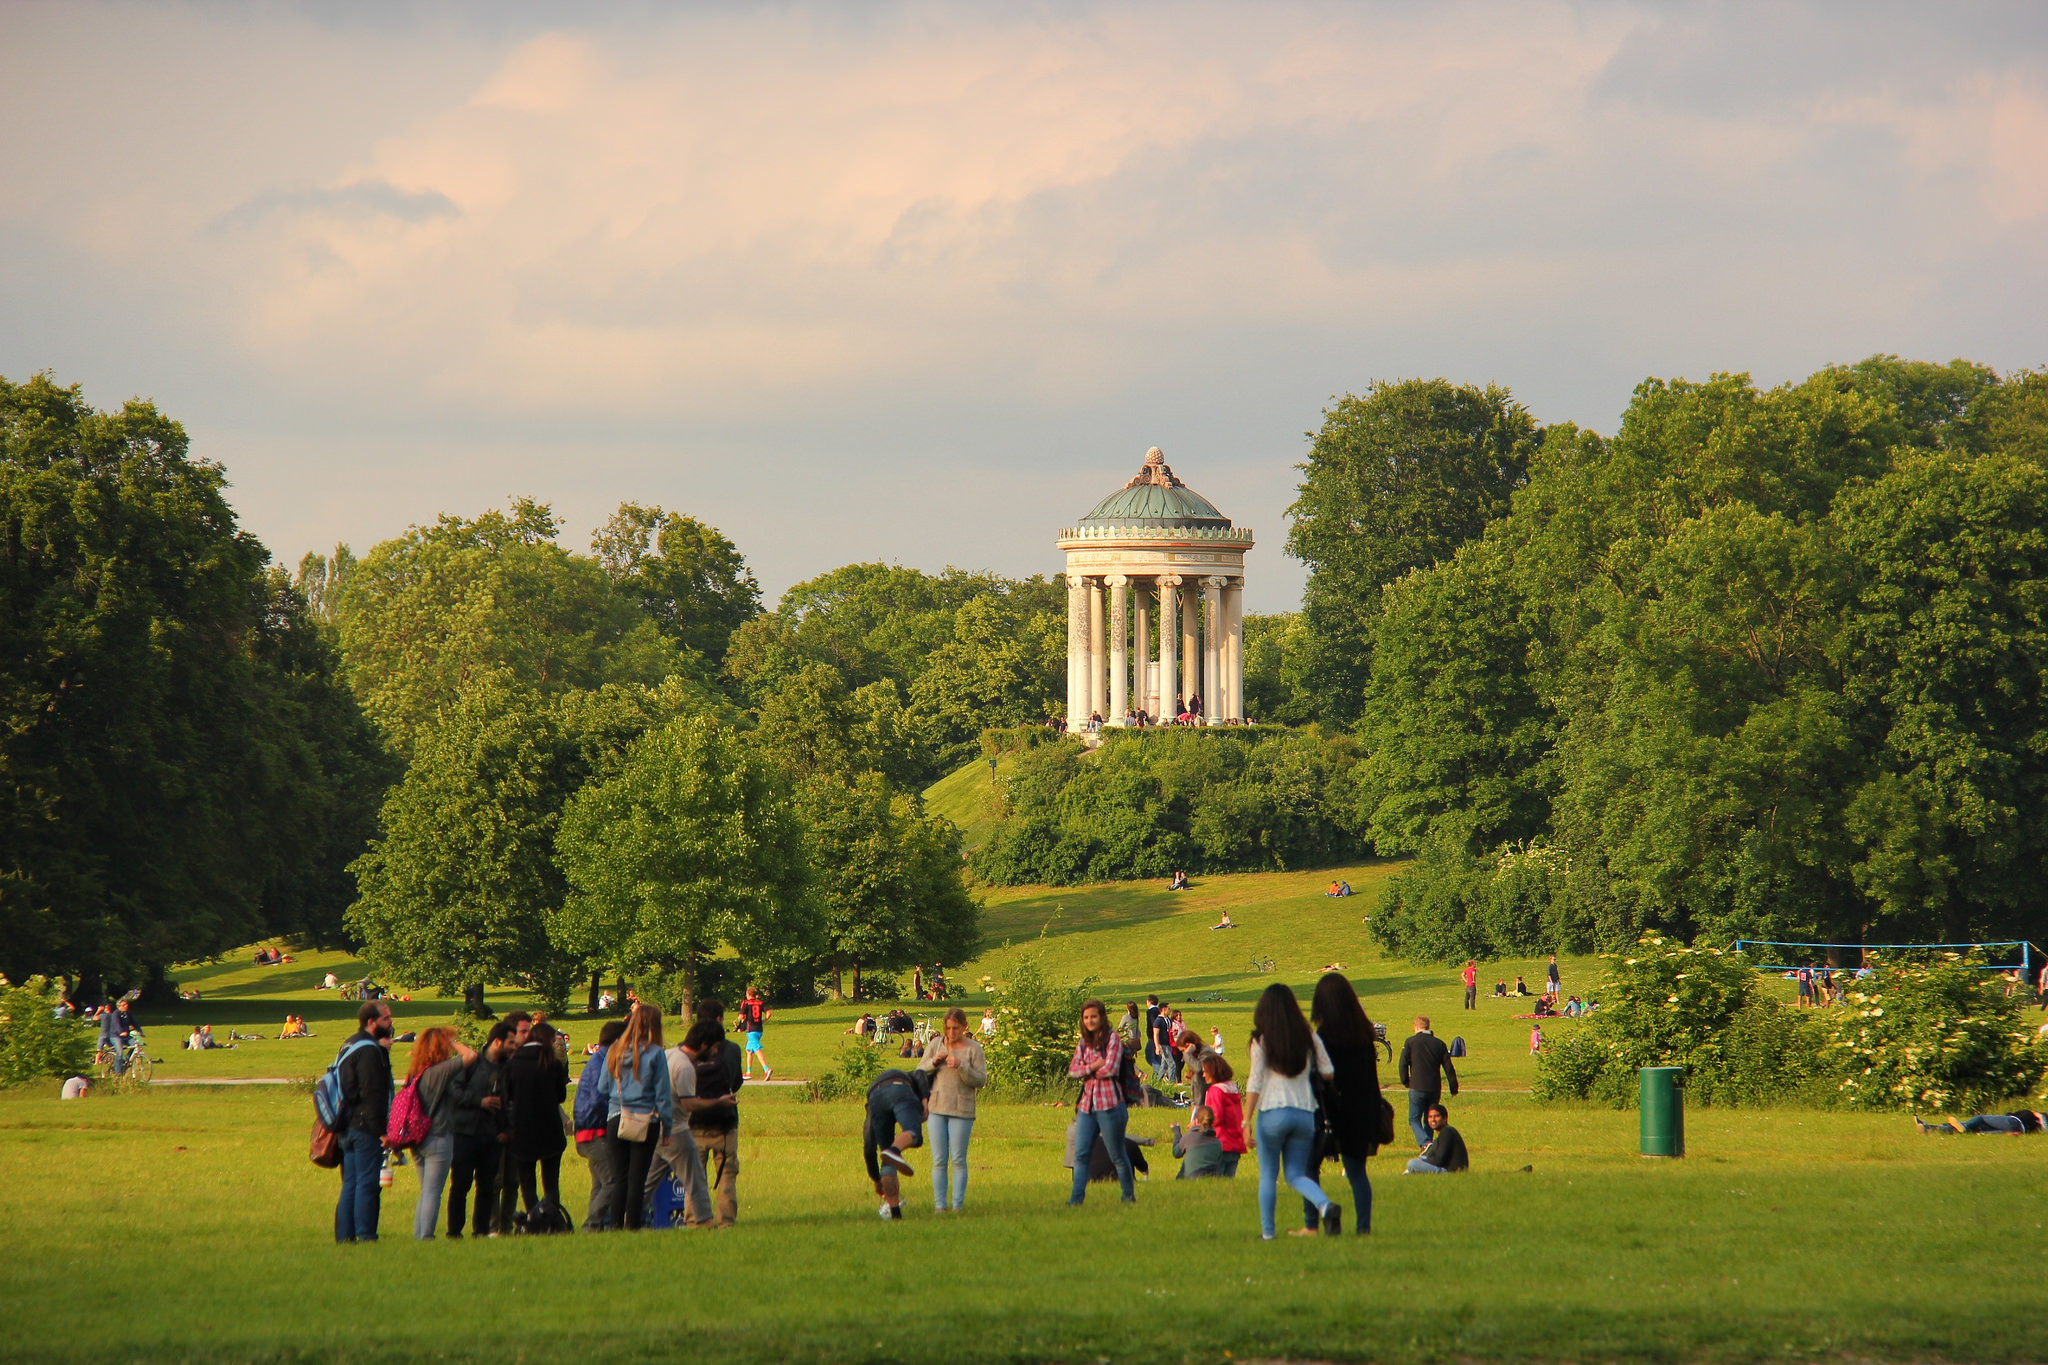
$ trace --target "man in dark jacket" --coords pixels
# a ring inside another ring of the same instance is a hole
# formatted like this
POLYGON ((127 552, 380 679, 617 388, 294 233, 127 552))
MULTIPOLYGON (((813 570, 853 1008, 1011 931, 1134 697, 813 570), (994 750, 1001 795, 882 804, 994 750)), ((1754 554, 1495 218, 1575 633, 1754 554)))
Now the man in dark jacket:
POLYGON ((453 1149, 451 1163, 451 1189, 448 1210, 448 1237, 462 1238, 468 1213, 468 1195, 473 1182, 476 1188, 474 1236, 492 1236, 502 1149, 509 1134, 502 1092, 501 1075, 502 1064, 513 1050, 513 1026, 501 1022, 492 1029, 485 1049, 451 1081, 453 1149))
POLYGON ((715 1204, 715 1211, 689 1208, 685 1216, 696 1225, 708 1220, 713 1227, 733 1226, 737 1216, 738 1133, 737 1092, 744 1083, 742 1050, 726 1037, 722 1022, 724 1006, 713 998, 701 1003, 696 1020, 683 1042, 696 1060, 696 1098, 706 1101, 689 1114, 689 1126, 701 1156, 715 1204))
POLYGON ((1414 1019, 1414 1032, 1404 1045, 1399 1058, 1399 1078, 1409 1095, 1409 1124, 1419 1149, 1431 1144, 1431 1133, 1423 1120, 1428 1107, 1442 1099, 1444 1077, 1448 1078, 1449 1094, 1458 1095, 1459 1081, 1447 1049, 1431 1032, 1429 1018, 1419 1016, 1414 1019))
POLYGON ((342 1153, 342 1184, 335 1217, 336 1242, 376 1241, 380 1208, 380 1177, 392 1088, 392 1074, 387 1048, 393 1031, 387 1009, 375 1002, 365 1002, 359 1010, 359 1029, 341 1047, 338 1070, 342 1099, 343 1128, 337 1139, 342 1153))
POLYGON ((1441 1104, 1433 1103, 1427 1109, 1426 1116, 1432 1139, 1420 1155, 1407 1163, 1404 1174, 1440 1174, 1464 1171, 1469 1168, 1469 1156, 1461 1135, 1449 1125, 1447 1111, 1441 1104))

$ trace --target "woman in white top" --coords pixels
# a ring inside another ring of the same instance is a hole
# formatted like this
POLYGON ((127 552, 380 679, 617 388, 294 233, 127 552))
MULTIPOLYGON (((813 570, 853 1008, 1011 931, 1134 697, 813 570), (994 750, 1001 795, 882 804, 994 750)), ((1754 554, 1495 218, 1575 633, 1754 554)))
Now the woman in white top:
MULTIPOLYGON (((1316 1097, 1309 1069, 1329 1080, 1334 1068, 1321 1041, 1311 1030, 1290 987, 1276 983, 1267 987, 1256 1005, 1249 1049, 1250 1070, 1245 1101, 1249 1143, 1259 1158, 1259 1193, 1262 1235, 1267 1241, 1275 1238, 1277 1186, 1283 1172, 1287 1183, 1319 1212, 1322 1233, 1341 1234, 1341 1206, 1328 1199, 1314 1175, 1316 1097)), ((1292 1229, 1292 1235, 1313 1235, 1312 1229, 1292 1229)))

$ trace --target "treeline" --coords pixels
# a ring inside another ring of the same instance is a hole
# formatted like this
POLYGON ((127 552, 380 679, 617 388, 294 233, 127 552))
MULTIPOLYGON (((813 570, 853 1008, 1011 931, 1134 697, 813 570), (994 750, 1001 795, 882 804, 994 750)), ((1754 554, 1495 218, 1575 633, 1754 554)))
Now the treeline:
POLYGON ((1611 440, 1567 424, 1543 429, 1504 393, 1428 382, 1380 386, 1333 409, 1314 446, 1289 543, 1312 567, 1302 616, 1267 632, 1266 667, 1287 707, 1354 726, 1364 756, 1356 779, 1361 830, 1380 853, 1416 855, 1371 921, 1376 938, 1399 953, 1436 958, 1629 946, 1648 930, 1723 943, 1735 937, 1860 942, 2039 937, 2048 815, 2048 375, 1877 358, 1764 391, 1742 376, 1642 384, 1611 440))

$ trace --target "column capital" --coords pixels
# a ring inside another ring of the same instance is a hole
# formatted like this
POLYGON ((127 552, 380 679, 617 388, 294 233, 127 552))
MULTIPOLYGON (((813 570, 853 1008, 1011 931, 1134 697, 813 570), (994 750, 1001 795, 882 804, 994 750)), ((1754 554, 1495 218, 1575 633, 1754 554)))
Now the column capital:
POLYGON ((1160 574, 1155 576, 1158 585, 1169 587, 1178 587, 1184 582, 1183 577, 1178 574, 1160 574))
POLYGON ((1128 576, 1121 573, 1112 573, 1104 576, 1105 585, 1115 588, 1119 588, 1127 586, 1130 580, 1128 576))
POLYGON ((1203 576, 1200 581, 1203 587, 1207 589, 1220 589, 1230 585, 1231 581, 1228 577, 1217 575, 1203 576))

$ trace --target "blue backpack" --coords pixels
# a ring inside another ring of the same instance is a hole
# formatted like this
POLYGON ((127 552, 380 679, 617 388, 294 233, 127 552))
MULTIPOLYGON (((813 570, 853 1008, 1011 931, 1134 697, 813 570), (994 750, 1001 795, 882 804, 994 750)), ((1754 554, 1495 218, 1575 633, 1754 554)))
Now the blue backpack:
POLYGON ((329 1132, 340 1132, 346 1123, 345 1107, 339 1068, 349 1055, 360 1048, 379 1045, 372 1039, 360 1039, 346 1046, 315 1084, 313 1094, 318 1120, 329 1132))
POLYGON ((1448 1049, 1448 1055, 1454 1058, 1461 1058, 1467 1055, 1465 1042, 1461 1035, 1453 1039, 1448 1049))

